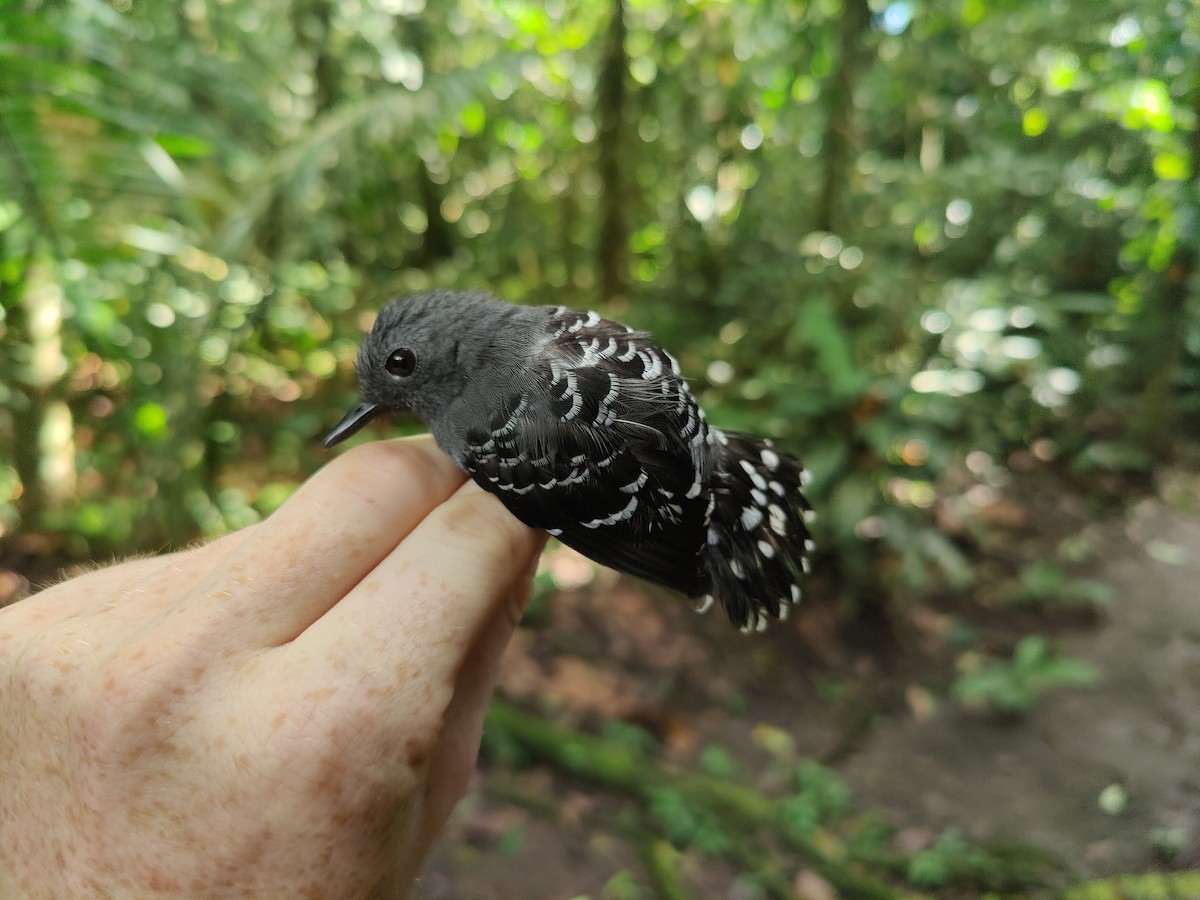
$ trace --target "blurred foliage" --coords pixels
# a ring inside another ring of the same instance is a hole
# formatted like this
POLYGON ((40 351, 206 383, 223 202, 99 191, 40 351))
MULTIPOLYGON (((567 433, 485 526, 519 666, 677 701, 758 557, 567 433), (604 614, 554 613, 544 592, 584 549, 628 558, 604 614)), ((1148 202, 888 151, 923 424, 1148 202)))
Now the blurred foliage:
POLYGON ((437 285, 490 289, 510 299, 595 307, 651 331, 678 355, 716 423, 769 433, 812 465, 826 570, 859 601, 972 581, 961 543, 934 526, 943 470, 962 458, 979 484, 993 483, 1014 449, 1066 460, 1081 473, 1144 470, 1173 450, 1177 435, 1200 434, 1200 315, 1196 279, 1200 10, 1184 0, 878 0, 515 2, 435 0, 190 0, 177 4, 92 0, 0 0, 0 532, 24 553, 86 557, 173 544, 251 522, 273 510, 326 457, 317 440, 352 399, 352 355, 384 297, 437 285))
POLYGON ((784 816, 787 828, 795 834, 807 836, 824 823, 842 818, 850 812, 850 799, 848 789, 833 771, 815 762, 807 761, 799 766, 796 779, 798 788, 797 792, 784 802, 784 816))
POLYGON ((975 885, 977 889, 996 891, 1012 890, 1015 886, 1036 880, 1039 862, 1026 848, 1001 848, 985 851, 970 844, 957 832, 951 829, 943 833, 931 847, 916 854, 908 862, 907 877, 915 885, 922 888, 941 888, 954 883, 975 885))
POLYGON ((953 694, 969 706, 981 707, 1002 713, 1024 713, 1046 690, 1059 686, 1087 686, 1093 684, 1098 677, 1094 667, 1082 660, 1058 656, 1045 637, 1040 635, 1030 635, 1021 639, 1013 651, 1012 660, 983 662, 974 651, 964 654, 966 670, 953 685, 953 694))
POLYGON ((1133 900, 1151 900, 1164 897, 1186 897, 1195 895, 1200 889, 1200 871, 1178 873, 1154 873, 1122 876, 1092 881, 1074 886, 1064 894, 1065 900, 1133 900))
POLYGON ((1002 586, 999 593, 1001 598, 1006 602, 1051 610, 1057 608, 1103 606, 1112 600, 1114 590, 1108 583, 1092 579, 1071 578, 1064 569, 1052 562, 1043 559, 1035 561, 1022 569, 1015 584, 1002 586))
MULTIPOLYGON (((976 889, 1015 892, 1045 884, 1063 864, 1042 852, 1026 846, 978 847, 950 830, 928 846, 910 853, 896 848, 893 829, 857 811, 848 790, 835 772, 811 761, 799 761, 793 750, 780 748, 773 765, 751 777, 719 776, 670 764, 655 754, 558 725, 549 720, 498 702, 489 709, 485 746, 520 746, 526 759, 551 765, 577 779, 630 797, 625 828, 650 846, 648 869, 656 873, 679 865, 666 849, 690 847, 707 858, 724 859, 744 874, 738 879, 752 897, 791 898, 799 894, 782 875, 799 863, 821 876, 830 895, 878 900, 913 897, 907 886, 953 888, 949 896, 978 896, 976 889), (796 793, 778 798, 755 782, 771 783, 776 772, 785 768, 796 772, 796 793)), ((555 804, 535 790, 505 792, 504 797, 542 815, 558 816, 555 804)), ((657 897, 687 896, 676 873, 659 879, 657 897)))

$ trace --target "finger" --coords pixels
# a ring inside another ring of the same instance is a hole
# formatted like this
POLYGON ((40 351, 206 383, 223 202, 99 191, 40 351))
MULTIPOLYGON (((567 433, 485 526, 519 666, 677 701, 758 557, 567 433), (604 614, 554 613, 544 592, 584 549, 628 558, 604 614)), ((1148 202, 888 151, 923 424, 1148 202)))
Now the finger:
POLYGON ((94 568, 72 574, 3 609, 3 618, 10 623, 22 622, 47 624, 60 621, 94 605, 96 597, 111 595, 118 586, 145 576, 162 565, 159 557, 130 560, 101 568, 94 568))
POLYGON ((172 603, 238 546, 248 533, 249 528, 217 539, 207 544, 165 555, 130 559, 76 574, 35 594, 4 611, 7 627, 26 628, 50 625, 72 619, 85 619, 91 623, 103 615, 109 623, 119 619, 143 622, 172 603))
POLYGON ((422 861, 458 802, 466 792, 476 763, 484 725, 485 714, 495 686, 503 655, 531 593, 535 566, 531 566, 527 578, 519 579, 519 586, 497 607, 475 646, 468 655, 456 683, 425 774, 425 789, 416 826, 397 847, 392 878, 396 884, 408 885, 419 869, 422 861))
POLYGON ((109 576, 85 586, 93 600, 77 616, 92 619, 105 616, 107 623, 132 622, 144 624, 152 622, 176 604, 250 539, 261 525, 253 525, 234 533, 173 553, 120 565, 96 573, 97 576, 109 576))
MULTIPOLYGON (((342 601, 296 641, 296 647, 314 659, 325 659, 329 671, 314 667, 312 676, 323 683, 378 681, 377 687, 395 691, 395 686, 416 678, 434 691, 448 691, 500 600, 507 596, 544 545, 546 534, 523 525, 494 497, 470 482, 426 517, 405 541, 367 576, 342 601)), ((397 707, 380 713, 404 717, 410 713, 397 707)))
POLYGON ((215 646, 269 647, 289 642, 323 615, 400 543, 428 512, 448 497, 466 476, 427 438, 369 443, 352 449, 316 474, 206 579, 201 580, 177 608, 172 627, 185 633, 209 635, 215 646))
POLYGON ((424 832, 428 841, 433 840, 466 790, 477 759, 485 718, 499 675, 502 659, 531 595, 536 564, 536 559, 511 592, 495 610, 458 674, 453 697, 447 710, 428 778, 429 788, 425 810, 424 832))

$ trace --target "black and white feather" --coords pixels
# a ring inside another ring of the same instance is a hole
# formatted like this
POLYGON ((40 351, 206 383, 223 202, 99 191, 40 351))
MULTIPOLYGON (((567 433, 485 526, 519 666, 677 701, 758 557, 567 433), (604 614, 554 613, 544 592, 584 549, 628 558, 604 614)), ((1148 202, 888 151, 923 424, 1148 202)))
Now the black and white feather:
POLYGON ((523 523, 546 530, 595 561, 683 592, 703 612, 719 601, 735 626, 763 630, 770 618, 784 618, 802 593, 798 584, 813 548, 807 524, 812 513, 802 491, 809 475, 796 460, 758 437, 719 430, 706 422, 673 357, 640 333, 595 314, 559 307, 517 307, 484 295, 435 292, 387 304, 359 352, 358 371, 363 400, 326 439, 327 446, 346 438, 379 413, 406 410, 424 418, 441 447, 480 485, 496 495, 523 523))

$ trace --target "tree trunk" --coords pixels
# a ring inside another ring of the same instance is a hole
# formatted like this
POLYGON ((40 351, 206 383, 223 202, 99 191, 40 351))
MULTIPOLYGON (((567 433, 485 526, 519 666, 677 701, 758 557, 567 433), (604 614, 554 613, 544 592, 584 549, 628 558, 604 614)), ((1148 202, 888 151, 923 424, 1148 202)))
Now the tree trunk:
POLYGON ((61 381, 65 366, 62 351, 62 293, 52 278, 52 268, 48 259, 37 254, 16 286, 17 295, 10 309, 9 333, 5 344, 21 348, 13 381, 19 385, 24 402, 18 401, 14 413, 13 458, 22 489, 20 509, 26 528, 40 528, 46 512, 60 507, 74 495, 76 478, 72 415, 61 393, 61 381))
POLYGON ((568 185, 561 196, 561 219, 562 223, 561 252, 564 269, 564 280, 569 289, 577 285, 578 271, 577 246, 574 239, 579 215, 579 204, 577 178, 571 177, 568 185))
POLYGON ((319 115, 332 107, 337 101, 341 88, 341 74, 334 57, 329 48, 333 4, 327 0, 303 0, 293 7, 292 27, 298 45, 312 56, 312 76, 314 80, 314 114, 319 115))
MULTIPOLYGON (((1140 346, 1134 354, 1139 360, 1154 361, 1145 381, 1135 425, 1135 434, 1143 445, 1157 456, 1165 456, 1173 449, 1177 416, 1173 393, 1177 372, 1185 351, 1186 327, 1186 309, 1191 283, 1195 275, 1197 249, 1191 229, 1183 228, 1172 258, 1160 281, 1157 296, 1149 295, 1143 306, 1140 346)), ((1200 130, 1193 129, 1189 143, 1191 162, 1191 196, 1195 196, 1200 183, 1200 130)), ((1200 117, 1200 78, 1193 81, 1191 102, 1194 114, 1200 117)), ((1198 210, 1181 208, 1174 213, 1179 220, 1197 214, 1198 210)))
MULTIPOLYGON (((416 168, 415 178, 417 183, 420 203, 426 218, 426 226, 419 248, 414 255, 417 267, 428 269, 452 257, 456 248, 455 230, 445 219, 441 210, 446 192, 442 185, 436 182, 430 173, 429 168, 419 154, 413 154, 416 168)), ((431 32, 433 26, 420 16, 398 18, 395 33, 397 41, 409 45, 420 61, 426 72, 430 71, 431 48, 436 46, 436 38, 431 32)))
POLYGON ((608 305, 620 305, 627 297, 629 288, 628 235, 624 206, 625 188, 622 161, 625 135, 626 79, 628 60, 625 48, 626 33, 624 0, 613 0, 612 14, 604 60, 598 81, 597 106, 600 120, 598 168, 602 186, 600 209, 601 218, 598 253, 602 299, 608 305))
POLYGON ((856 141, 855 126, 854 94, 859 72, 860 46, 869 26, 870 12, 867 0, 843 0, 838 60, 824 91, 827 101, 827 124, 822 149, 823 183, 818 201, 815 226, 817 230, 839 233, 846 227, 844 201, 856 141))
POLYGON ((432 178, 424 162, 418 156, 417 161, 417 179, 421 202, 426 218, 426 225, 417 259, 419 266, 423 268, 430 268, 440 261, 452 257, 455 248, 453 231, 442 215, 443 190, 432 178))

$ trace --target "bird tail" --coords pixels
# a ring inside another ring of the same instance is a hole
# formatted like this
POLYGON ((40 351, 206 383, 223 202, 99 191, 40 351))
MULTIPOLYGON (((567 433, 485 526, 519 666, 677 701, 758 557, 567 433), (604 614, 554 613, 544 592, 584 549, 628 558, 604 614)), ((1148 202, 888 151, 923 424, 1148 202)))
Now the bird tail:
POLYGON ((808 570, 813 544, 807 524, 812 518, 811 506, 801 491, 811 477, 796 458, 775 449, 770 441, 749 435, 713 429, 714 470, 711 482, 714 501, 708 525, 707 542, 701 559, 702 612, 718 600, 735 626, 745 631, 765 629, 769 618, 783 619, 802 595, 796 581, 808 570))

